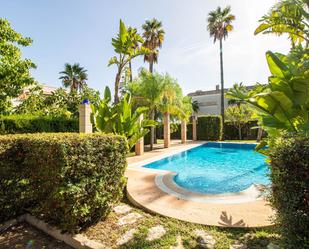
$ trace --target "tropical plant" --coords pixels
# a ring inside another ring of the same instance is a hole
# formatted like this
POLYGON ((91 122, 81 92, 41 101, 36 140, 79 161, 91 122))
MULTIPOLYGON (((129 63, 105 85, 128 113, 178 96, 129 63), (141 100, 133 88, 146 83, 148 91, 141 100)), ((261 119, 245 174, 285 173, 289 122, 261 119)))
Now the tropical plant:
MULTIPOLYGON (((219 40, 220 46, 220 65, 221 91, 221 111, 222 121, 224 125, 224 82, 223 61, 223 46, 222 42, 227 38, 229 32, 233 31, 232 21, 235 20, 235 16, 231 14, 231 10, 230 6, 228 6, 223 9, 219 8, 218 6, 216 10, 210 12, 208 15, 208 19, 207 20, 208 24, 207 28, 210 34, 210 36, 214 38, 214 43, 218 40, 219 40)), ((222 131, 224 134, 224 129, 222 131)), ((223 128, 225 126, 223 125, 222 125, 223 128)))
POLYGON ((199 104, 197 100, 194 100, 192 103, 192 108, 193 112, 197 113, 199 110, 199 104))
MULTIPOLYGON (((163 86, 163 76, 157 73, 152 74, 145 70, 142 70, 140 73, 138 78, 134 80, 130 85, 129 83, 128 89, 132 96, 134 103, 136 103, 136 106, 144 106, 149 108, 149 112, 148 115, 150 120, 155 120, 155 115, 160 105, 161 101, 161 97, 163 86)), ((152 151, 155 140, 155 128, 153 125, 150 129, 150 149, 152 151)))
MULTIPOLYGON (((300 63, 289 56, 281 54, 268 51, 266 54, 267 61, 271 75, 269 79, 268 85, 259 85, 254 89, 246 93, 240 90, 229 91, 226 95, 226 97, 240 100, 252 106, 257 113, 258 114, 259 122, 267 132, 271 138, 275 138, 283 132, 306 132, 309 128, 309 68, 303 69, 297 65, 300 63)), ((266 140, 259 146, 261 147, 266 144, 266 140)))
POLYGON ((149 70, 152 74, 153 72, 153 64, 158 62, 159 48, 161 48, 164 38, 165 32, 162 27, 162 23, 156 19, 154 18, 150 20, 148 20, 144 23, 142 27, 144 31, 143 33, 144 43, 144 47, 148 48, 150 51, 150 53, 144 55, 144 61, 147 61, 149 64, 149 70))
POLYGON ((120 20, 119 31, 116 37, 112 39, 112 43, 114 50, 118 55, 118 59, 115 55, 109 61, 108 66, 113 65, 117 65, 117 71, 115 81, 115 89, 114 101, 116 105, 119 101, 119 97, 118 94, 120 86, 121 75, 123 74, 126 67, 131 60, 136 57, 140 55, 147 54, 148 50, 142 46, 136 46, 136 44, 143 43, 142 37, 133 31, 136 29, 127 29, 125 25, 122 20, 120 20))
POLYGON ((92 121, 94 125, 98 131, 108 133, 112 133, 125 136, 128 140, 129 147, 130 149, 136 144, 138 140, 146 135, 149 131, 147 128, 152 126, 156 124, 156 122, 145 119, 140 123, 140 116, 149 110, 145 107, 139 107, 134 111, 132 110, 131 99, 130 94, 125 94, 121 100, 116 104, 111 104, 111 94, 110 89, 106 86, 103 99, 100 103, 99 106, 91 105, 93 114, 92 121))
POLYGON ((264 34, 273 33, 278 35, 289 34, 288 35, 293 47, 298 44, 301 44, 304 40, 308 45, 309 39, 309 23, 308 25, 309 12, 308 14, 309 2, 306 0, 282 0, 274 5, 268 14, 264 15, 260 21, 261 23, 255 31, 255 34, 263 33, 264 34))
MULTIPOLYGON (((151 73, 146 70, 142 70, 140 73, 138 78, 128 85, 128 90, 132 95, 133 100, 136 106, 142 106, 147 107, 149 111, 148 115, 149 119, 153 120, 160 119, 160 115, 161 115, 167 112, 177 119, 188 119, 192 112, 191 97, 183 97, 182 91, 179 85, 176 80, 171 77, 167 74, 151 73)), ((152 150, 155 140, 155 127, 151 127, 150 142, 150 147, 152 150)))
POLYGON ((21 94, 23 89, 28 86, 34 85, 36 83, 31 75, 30 70, 37 67, 32 61, 28 59, 23 59, 21 53, 20 46, 26 47, 31 45, 32 41, 29 37, 24 37, 19 33, 12 29, 10 23, 6 19, 0 18, 0 90, 0 114, 9 114, 12 108, 12 99, 17 97, 21 94))
POLYGON ((76 92, 81 92, 85 85, 86 85, 86 81, 88 76, 85 69, 78 64, 80 63, 76 63, 72 65, 66 62, 64 71, 62 71, 61 70, 59 79, 61 79, 64 87, 69 88, 71 92, 75 91, 76 92))
POLYGON ((226 117, 226 121, 230 122, 238 131, 239 140, 243 139, 242 138, 242 129, 248 122, 252 120, 253 111, 246 105, 244 104, 236 105, 238 104, 234 105, 231 105, 226 109, 225 113, 226 117))

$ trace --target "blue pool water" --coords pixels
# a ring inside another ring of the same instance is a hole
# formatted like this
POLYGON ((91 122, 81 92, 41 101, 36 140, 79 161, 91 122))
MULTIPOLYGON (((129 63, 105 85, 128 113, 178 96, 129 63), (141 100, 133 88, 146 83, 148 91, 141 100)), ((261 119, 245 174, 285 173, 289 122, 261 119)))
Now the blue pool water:
POLYGON ((215 194, 231 192, 239 192, 249 187, 254 183, 266 185, 270 183, 268 176, 268 167, 265 161, 265 156, 254 151, 255 144, 246 144, 224 143, 210 142, 192 149, 146 165, 144 167, 149 168, 167 170, 172 171, 177 173, 174 180, 178 185, 191 191, 209 194, 215 194))

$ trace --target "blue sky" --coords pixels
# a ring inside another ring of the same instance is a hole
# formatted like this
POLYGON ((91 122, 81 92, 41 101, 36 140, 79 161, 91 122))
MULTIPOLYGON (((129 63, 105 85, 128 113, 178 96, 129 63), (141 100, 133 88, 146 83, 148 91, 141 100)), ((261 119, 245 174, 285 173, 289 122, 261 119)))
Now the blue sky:
MULTIPOLYGON (((159 62, 154 69, 159 72, 167 72, 177 79, 185 94, 197 90, 214 89, 220 80, 219 61, 219 44, 214 44, 206 29, 206 21, 207 13, 219 6, 231 5, 232 13, 236 15, 235 29, 224 43, 224 58, 225 80, 226 86, 232 86, 234 82, 242 82, 246 85, 250 85, 256 82, 267 82, 268 72, 265 56, 267 50, 286 53, 290 45, 287 39, 270 35, 262 35, 254 36, 253 33, 261 16, 266 13, 276 0, 158 0, 154 1, 138 0, 116 0, 112 1, 104 0, 47 0, 43 1, 35 0, 0 0, 0 16, 8 19, 16 30, 26 36, 31 37, 34 41, 31 46, 23 49, 24 57, 32 59, 37 65, 37 69, 33 71, 33 75, 38 82, 53 86, 60 86, 59 73, 66 62, 71 63, 78 62, 88 70, 89 86, 102 91, 106 85, 113 86, 116 70, 114 66, 107 67, 108 59, 114 55, 111 40, 118 30, 119 19, 122 18, 126 24, 140 29, 145 20, 154 17, 162 21, 166 34, 165 40, 159 56, 159 62)), ((133 73, 136 77, 138 68, 146 65, 141 58, 133 61, 133 73)))

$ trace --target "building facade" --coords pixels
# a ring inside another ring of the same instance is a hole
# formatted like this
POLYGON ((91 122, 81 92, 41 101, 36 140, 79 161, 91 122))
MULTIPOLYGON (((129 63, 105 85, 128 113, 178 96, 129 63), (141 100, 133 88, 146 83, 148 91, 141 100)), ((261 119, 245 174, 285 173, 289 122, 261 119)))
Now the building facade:
MULTIPOLYGON (((195 92, 187 94, 192 97, 192 101, 197 101, 199 108, 198 113, 196 113, 197 116, 212 115, 219 115, 221 112, 221 90, 219 89, 219 85, 217 85, 215 90, 213 90, 203 91, 199 90, 195 92)), ((224 98, 224 103, 225 109, 228 105, 228 100, 224 98)))

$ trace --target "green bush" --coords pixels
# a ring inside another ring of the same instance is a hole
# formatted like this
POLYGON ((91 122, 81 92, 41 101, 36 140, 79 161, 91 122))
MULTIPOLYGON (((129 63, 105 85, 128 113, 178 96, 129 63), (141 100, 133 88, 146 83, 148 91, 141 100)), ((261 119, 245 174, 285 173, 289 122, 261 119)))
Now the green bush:
POLYGON ((200 140, 221 140, 222 136, 222 125, 221 116, 204 116, 202 117, 198 117, 197 126, 197 139, 200 140))
POLYGON ((48 132, 78 132, 78 119, 70 119, 63 117, 40 116, 20 115, 12 115, 10 116, 0 116, 0 134, 18 134, 25 133, 48 132))
MULTIPOLYGON (((257 138, 258 133, 258 129, 252 129, 252 127, 257 127, 257 121, 250 121, 244 125, 241 130, 242 130, 242 139, 247 140, 256 140, 257 138)), ((225 122, 224 127, 224 139, 227 140, 237 140, 239 139, 239 135, 238 130, 234 125, 229 122, 225 122)))
POLYGON ((27 211, 59 227, 65 231, 76 231, 90 224, 107 215, 112 204, 118 200, 121 195, 125 183, 124 174, 126 166, 127 143, 125 138, 120 136, 99 134, 57 133, 44 133, 40 134, 9 135, 0 136, 0 222, 21 214, 27 211))
POLYGON ((270 150, 271 179, 272 181, 272 194, 270 199, 272 206, 277 210, 276 221, 282 232, 283 238, 286 244, 284 248, 309 248, 309 136, 306 135, 301 137, 284 136, 276 140, 270 150))

